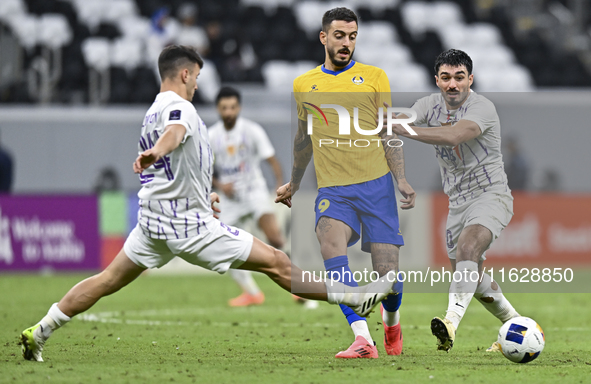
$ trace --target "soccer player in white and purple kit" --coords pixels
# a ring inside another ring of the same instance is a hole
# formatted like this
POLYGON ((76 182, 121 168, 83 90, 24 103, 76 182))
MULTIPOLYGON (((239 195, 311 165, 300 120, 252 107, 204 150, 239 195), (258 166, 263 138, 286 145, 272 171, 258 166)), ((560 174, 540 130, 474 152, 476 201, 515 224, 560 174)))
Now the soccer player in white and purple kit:
MULTIPOLYGON (((276 189, 282 184, 282 173, 281 166, 275 155, 275 150, 264 129, 255 122, 240 116, 241 108, 241 95, 235 88, 223 87, 216 96, 216 104, 221 120, 209 128, 209 139, 215 159, 213 185, 222 195, 220 219, 227 224, 241 228, 247 228, 252 222, 264 233, 268 243, 275 248, 282 249, 285 242, 276 219, 260 164, 264 160, 271 166, 276 180, 276 189)), ((242 289, 242 294, 228 301, 230 306, 236 307, 263 304, 265 296, 253 278, 251 272, 237 269, 233 269, 228 272, 233 279, 242 289)))
MULTIPOLYGON (((401 136, 433 145, 440 166, 443 189, 449 197, 449 213, 446 228, 446 242, 449 259, 453 270, 462 272, 463 280, 451 283, 449 293, 449 305, 444 319, 434 318, 431 323, 432 334, 437 337, 438 349, 448 351, 453 347, 456 330, 472 298, 476 298, 483 306, 503 323, 519 315, 504 296, 499 286, 483 270, 485 252, 508 224, 513 214, 513 199, 507 183, 501 152, 500 121, 493 103, 469 89, 473 82, 472 61, 464 51, 452 49, 439 54, 435 64, 436 82, 441 92, 419 99, 411 108, 418 114, 413 127, 417 135, 411 135, 402 125, 394 125, 393 132, 401 136), (469 277, 472 271, 474 277, 480 275, 479 279, 469 277)), ((489 350, 497 350, 496 342, 489 350)))
POLYGON ((360 287, 349 287, 335 281, 318 282, 305 280, 302 271, 291 263, 286 254, 260 241, 247 232, 224 224, 215 218, 213 203, 220 200, 216 193, 211 193, 213 161, 206 128, 190 101, 197 87, 197 79, 204 62, 192 48, 181 46, 168 46, 159 55, 158 66, 162 81, 160 92, 147 113, 142 126, 138 157, 133 164, 134 171, 139 174, 142 187, 139 193, 140 203, 137 225, 128 237, 121 251, 104 271, 77 284, 57 303, 53 304, 46 315, 35 325, 24 330, 20 336, 23 356, 27 360, 43 361, 42 352, 46 341, 56 329, 69 322, 72 317, 89 309, 101 298, 117 291, 134 280, 148 268, 159 268, 176 256, 191 263, 223 274, 231 267, 262 272, 286 290, 296 289, 303 297, 348 305, 361 316, 367 315, 382 299, 392 292, 392 283, 386 279, 360 287))

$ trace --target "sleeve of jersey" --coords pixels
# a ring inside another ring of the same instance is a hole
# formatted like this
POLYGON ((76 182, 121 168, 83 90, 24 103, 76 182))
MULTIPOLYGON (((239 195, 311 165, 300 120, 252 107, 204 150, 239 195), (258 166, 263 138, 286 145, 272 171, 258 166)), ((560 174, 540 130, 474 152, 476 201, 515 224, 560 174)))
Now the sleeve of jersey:
POLYGON ((495 108, 491 101, 485 100, 480 100, 468 106, 466 113, 461 119, 472 121, 476 123, 480 127, 481 133, 485 133, 489 129, 495 126, 498 120, 498 116, 495 108))
POLYGON ((418 100, 412 105, 411 109, 415 111, 417 113, 417 117, 415 121, 414 120, 413 125, 417 126, 426 125, 427 123, 428 107, 427 109, 428 97, 425 97, 418 100))
POLYGON ((188 103, 174 103, 163 110, 163 117, 164 127, 177 124, 182 125, 186 128, 186 132, 181 143, 184 143, 188 137, 194 135, 196 130, 198 129, 199 121, 196 110, 192 104, 188 103))
POLYGON ((261 159, 267 159, 275 155, 275 151, 273 146, 268 136, 264 130, 260 125, 257 124, 253 126, 252 132, 255 134, 255 141, 257 144, 257 153, 261 159))
POLYGON ((378 108, 385 107, 383 103, 387 103, 390 106, 392 106, 392 98, 389 80, 386 73, 382 70, 377 83, 377 90, 379 93, 379 99, 378 108))
POLYGON ((303 96, 300 91, 299 80, 299 78, 296 78, 293 83, 293 89, 296 106, 298 119, 301 120, 306 121, 307 119, 307 114, 302 105, 303 100, 303 96))

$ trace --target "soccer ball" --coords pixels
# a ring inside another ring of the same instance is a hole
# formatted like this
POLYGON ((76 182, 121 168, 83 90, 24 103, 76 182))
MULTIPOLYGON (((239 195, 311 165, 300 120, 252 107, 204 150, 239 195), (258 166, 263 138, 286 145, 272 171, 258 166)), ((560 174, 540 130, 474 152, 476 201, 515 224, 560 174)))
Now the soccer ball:
POLYGON ((544 348, 545 344, 545 336, 543 330, 533 319, 526 317, 516 317, 503 324, 499 331, 498 338, 502 353, 508 359, 517 363, 527 363, 536 359, 540 354, 544 348))

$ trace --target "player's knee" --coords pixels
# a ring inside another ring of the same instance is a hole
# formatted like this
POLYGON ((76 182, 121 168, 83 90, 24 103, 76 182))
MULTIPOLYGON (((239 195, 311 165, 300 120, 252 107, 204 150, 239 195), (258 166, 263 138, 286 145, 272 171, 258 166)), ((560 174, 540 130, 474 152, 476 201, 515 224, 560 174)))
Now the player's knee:
POLYGON ((458 245, 456 260, 457 262, 466 260, 471 261, 477 262, 480 260, 481 252, 476 244, 472 242, 464 242, 458 245))
POLYGON ((285 253, 277 249, 273 248, 272 247, 273 255, 271 259, 271 263, 268 274, 271 277, 275 277, 284 276, 290 273, 291 269, 291 262, 285 253))
POLYGON ((342 248, 342 244, 340 244, 340 242, 335 239, 333 239, 325 238, 321 240, 320 249, 321 247, 321 254, 324 256, 337 256, 341 254, 340 249, 342 248))

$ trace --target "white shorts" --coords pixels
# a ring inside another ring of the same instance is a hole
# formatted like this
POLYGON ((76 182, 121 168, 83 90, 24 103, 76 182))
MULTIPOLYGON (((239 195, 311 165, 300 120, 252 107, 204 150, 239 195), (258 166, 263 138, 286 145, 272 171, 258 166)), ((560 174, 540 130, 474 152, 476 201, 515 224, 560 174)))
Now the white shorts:
POLYGON ((230 268, 236 268, 245 262, 250 254, 253 243, 253 236, 246 231, 225 225, 215 218, 208 225, 208 229, 197 236, 181 239, 167 240, 150 238, 143 233, 140 227, 136 225, 128 237, 124 245, 124 252, 136 265, 147 268, 160 268, 177 256, 192 264, 220 273, 224 273, 230 268))
POLYGON ((226 196, 221 196, 220 209, 221 209, 220 220, 229 225, 239 225, 244 218, 248 216, 252 217, 257 225, 260 217, 266 214, 273 214, 274 210, 271 204, 269 194, 266 188, 259 188, 250 192, 245 196, 239 200, 231 199, 226 196))
MULTIPOLYGON (((501 232, 509 223, 513 215, 513 197, 509 194, 483 193, 482 195, 466 204, 454 207, 450 207, 446 227, 446 245, 449 259, 456 259, 457 243, 461 232, 465 227, 476 224, 480 224, 490 230, 492 234, 492 240, 487 249, 489 248, 493 241, 497 239, 501 232)), ((482 253, 481 260, 486 260, 485 252, 482 253)))

